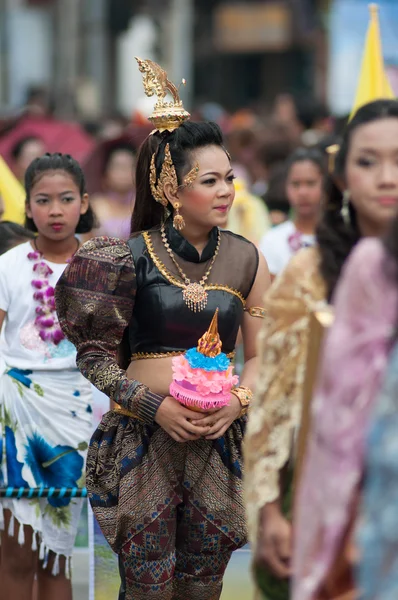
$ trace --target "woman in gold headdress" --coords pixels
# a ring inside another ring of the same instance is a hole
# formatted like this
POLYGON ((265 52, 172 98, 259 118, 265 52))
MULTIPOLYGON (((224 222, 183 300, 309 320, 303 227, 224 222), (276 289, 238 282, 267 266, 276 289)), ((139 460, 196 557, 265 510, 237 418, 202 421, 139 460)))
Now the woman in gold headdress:
POLYGON ((79 368, 91 382, 111 397, 118 407, 105 415, 93 436, 88 458, 87 481, 91 505, 103 532, 114 551, 118 553, 122 583, 119 599, 215 600, 221 593, 223 575, 232 551, 246 543, 246 526, 241 494, 242 482, 241 443, 256 370, 255 341, 262 314, 261 302, 270 277, 264 260, 250 242, 223 229, 234 197, 233 171, 217 124, 190 122, 175 89, 159 66, 149 61, 139 61, 147 94, 159 96, 151 119, 156 128, 140 148, 136 171, 137 195, 132 221, 132 232, 128 242, 103 237, 87 242, 75 256, 58 285, 56 295, 58 315, 65 334, 77 347, 79 368), (209 414, 200 414, 181 405, 168 393, 172 378, 172 358, 195 346, 208 327, 218 307, 218 328, 224 354, 233 354, 238 331, 242 328, 246 359, 240 386, 232 390, 229 405, 209 414), (173 102, 165 102, 166 90, 173 95, 173 102))

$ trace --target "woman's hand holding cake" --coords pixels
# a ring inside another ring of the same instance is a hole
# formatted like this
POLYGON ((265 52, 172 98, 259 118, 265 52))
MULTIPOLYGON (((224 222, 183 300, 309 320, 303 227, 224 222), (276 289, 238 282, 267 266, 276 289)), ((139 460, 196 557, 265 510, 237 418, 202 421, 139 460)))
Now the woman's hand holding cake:
POLYGON ((156 413, 155 420, 176 442, 185 442, 198 439, 207 435, 210 429, 209 425, 203 426, 199 426, 193 421, 199 417, 198 413, 187 408, 172 397, 168 396, 163 400, 156 413))
POLYGON ((230 400, 229 404, 222 407, 223 408, 210 410, 209 415, 195 421, 195 426, 198 427, 209 428, 204 437, 209 440, 213 440, 217 439, 223 435, 231 424, 237 419, 238 419, 242 411, 242 406, 237 396, 233 394, 230 394, 230 400))

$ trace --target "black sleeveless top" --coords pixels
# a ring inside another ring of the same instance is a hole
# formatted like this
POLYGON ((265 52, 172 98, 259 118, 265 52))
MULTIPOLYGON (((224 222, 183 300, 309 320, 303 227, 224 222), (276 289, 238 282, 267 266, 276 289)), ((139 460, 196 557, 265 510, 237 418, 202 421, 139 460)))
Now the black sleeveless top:
POLYGON ((128 336, 132 359, 148 355, 184 351, 197 345, 198 339, 207 329, 217 308, 219 309, 218 323, 223 352, 230 353, 234 350, 238 331, 242 322, 246 299, 254 282, 258 266, 258 251, 252 243, 243 238, 228 231, 220 231, 215 227, 211 232, 208 243, 200 256, 195 248, 167 222, 166 227, 167 238, 176 260, 182 270, 192 282, 199 282, 208 269, 217 247, 218 235, 220 234, 220 248, 205 286, 208 296, 207 305, 201 312, 194 312, 187 306, 183 298, 183 280, 163 244, 159 229, 138 234, 128 241, 134 263, 136 280, 136 289, 133 313, 128 328, 128 336))

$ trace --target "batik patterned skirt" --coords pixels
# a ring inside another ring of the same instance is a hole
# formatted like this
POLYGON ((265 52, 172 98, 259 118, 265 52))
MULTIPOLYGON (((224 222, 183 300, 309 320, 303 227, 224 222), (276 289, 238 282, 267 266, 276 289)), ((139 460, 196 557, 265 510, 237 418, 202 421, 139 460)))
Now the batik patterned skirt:
MULTIPOLYGON (((7 367, 0 377, 0 450, 1 462, 0 487, 42 488, 83 487, 85 482, 85 457, 91 432, 92 397, 90 385, 77 370, 49 371, 24 371, 7 367)), ((71 558, 83 500, 66 498, 37 499, 2 499, 0 506, 0 528, 4 529, 4 508, 12 512, 8 530, 9 535, 18 535, 18 540, 21 545, 25 544, 23 527, 16 527, 14 522, 31 527, 34 532, 32 549, 37 550, 45 568, 50 550, 56 555, 52 573, 57 575, 60 555, 71 558)), ((69 572, 70 560, 66 560, 69 572)))
MULTIPOLYGON (((148 559, 147 567, 135 575, 138 582, 134 598, 147 597, 144 592, 159 588, 159 564, 148 558, 161 554, 161 545, 172 538, 177 527, 176 553, 170 550, 170 563, 166 568, 169 578, 180 567, 185 573, 189 572, 190 581, 201 586, 208 575, 209 586, 218 578, 218 587, 232 551, 247 543, 245 512, 242 497, 242 456, 241 449, 245 419, 236 420, 221 438, 213 441, 201 439, 184 443, 175 442, 159 425, 146 425, 136 419, 110 411, 103 418, 92 438, 87 458, 87 486, 92 507, 103 533, 114 551, 131 567, 131 573, 148 559), (182 526, 184 531, 184 545, 190 547, 191 557, 183 553, 179 547, 178 528, 182 526), (134 564, 131 552, 138 554, 134 564), (153 571, 151 576, 149 563, 153 571)), ((203 591, 203 596, 190 596, 207 598, 203 591)), ((211 597, 218 597, 215 592, 211 597)))

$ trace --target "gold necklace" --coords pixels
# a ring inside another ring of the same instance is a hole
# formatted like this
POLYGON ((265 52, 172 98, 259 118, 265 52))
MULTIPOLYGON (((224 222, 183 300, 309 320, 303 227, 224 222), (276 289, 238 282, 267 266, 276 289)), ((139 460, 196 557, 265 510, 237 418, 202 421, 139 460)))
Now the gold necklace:
POLYGON ((209 276, 219 251, 221 238, 220 231, 218 231, 218 237, 216 249, 207 271, 199 282, 192 282, 183 271, 175 258, 167 238, 164 225, 161 226, 161 238, 166 250, 170 256, 179 273, 181 278, 184 282, 183 292, 183 298, 189 309, 195 312, 199 312, 203 310, 207 304, 208 294, 204 287, 204 285, 209 276))

